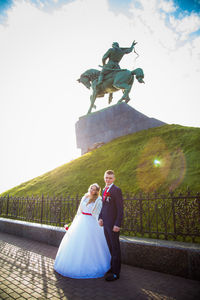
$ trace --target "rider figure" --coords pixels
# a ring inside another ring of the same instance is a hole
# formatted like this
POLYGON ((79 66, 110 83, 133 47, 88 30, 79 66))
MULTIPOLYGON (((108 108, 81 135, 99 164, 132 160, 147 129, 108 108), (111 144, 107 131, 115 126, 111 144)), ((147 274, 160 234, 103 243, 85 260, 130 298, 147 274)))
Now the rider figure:
POLYGON ((97 85, 99 85, 102 83, 103 79, 104 76, 109 73, 113 70, 116 69, 120 69, 119 63, 124 55, 132 52, 133 48, 138 43, 134 41, 133 42, 130 48, 121 48, 117 42, 113 42, 112 46, 104 55, 102 59, 103 67, 101 72, 99 76, 97 85), (107 59, 109 59, 107 63, 106 62, 107 59))

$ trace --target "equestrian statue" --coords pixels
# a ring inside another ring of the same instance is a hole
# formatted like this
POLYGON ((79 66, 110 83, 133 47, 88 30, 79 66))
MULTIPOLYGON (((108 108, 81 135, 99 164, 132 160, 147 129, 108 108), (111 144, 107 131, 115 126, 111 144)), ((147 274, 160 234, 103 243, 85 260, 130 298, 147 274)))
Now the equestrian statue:
POLYGON ((105 53, 102 59, 102 71, 94 69, 90 69, 84 72, 77 81, 85 85, 89 90, 92 86, 92 94, 90 98, 91 103, 88 111, 88 115, 92 110, 92 108, 96 108, 95 101, 97 97, 104 97, 105 94, 109 93, 109 98, 108 103, 112 103, 113 93, 119 90, 123 90, 123 94, 118 103, 120 103, 124 100, 127 104, 130 101, 129 94, 133 84, 135 76, 139 83, 143 83, 144 74, 142 69, 138 68, 132 71, 125 69, 120 69, 119 63, 124 55, 129 53, 133 51, 134 46, 138 43, 134 41, 130 48, 121 48, 117 42, 113 43, 111 48, 105 53))

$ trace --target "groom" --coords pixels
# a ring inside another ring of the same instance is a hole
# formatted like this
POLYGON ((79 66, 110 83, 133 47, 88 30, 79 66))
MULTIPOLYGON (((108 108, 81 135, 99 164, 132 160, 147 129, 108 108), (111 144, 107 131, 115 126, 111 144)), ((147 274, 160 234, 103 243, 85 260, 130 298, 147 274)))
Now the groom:
POLYGON ((123 202, 122 193, 120 188, 114 185, 115 178, 114 171, 110 170, 107 170, 104 175, 104 180, 106 185, 103 191, 102 196, 103 204, 102 209, 99 216, 99 225, 104 227, 104 232, 107 242, 111 255, 111 268, 105 275, 105 280, 109 281, 113 281, 119 279, 121 266, 121 255, 119 237, 120 228, 123 216, 123 202))

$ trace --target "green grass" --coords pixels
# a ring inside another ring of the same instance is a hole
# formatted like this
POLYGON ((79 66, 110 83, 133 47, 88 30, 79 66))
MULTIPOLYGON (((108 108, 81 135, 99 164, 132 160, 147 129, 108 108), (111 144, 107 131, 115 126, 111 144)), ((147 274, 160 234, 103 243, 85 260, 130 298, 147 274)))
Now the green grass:
POLYGON ((127 192, 135 194, 141 191, 146 192, 151 192, 155 191, 160 192, 178 191, 185 192, 188 187, 195 192, 200 191, 200 128, 187 127, 178 125, 165 125, 160 127, 145 130, 116 139, 105 145, 82 156, 51 171, 4 192, 1 195, 7 194, 20 196, 31 195, 64 195, 69 194, 73 196, 77 194, 81 195, 85 193, 91 183, 98 182, 102 188, 104 185, 103 177, 105 169, 113 169, 116 174, 116 185, 120 186, 123 192, 127 192), (156 158, 160 163, 156 165, 153 163, 156 158))

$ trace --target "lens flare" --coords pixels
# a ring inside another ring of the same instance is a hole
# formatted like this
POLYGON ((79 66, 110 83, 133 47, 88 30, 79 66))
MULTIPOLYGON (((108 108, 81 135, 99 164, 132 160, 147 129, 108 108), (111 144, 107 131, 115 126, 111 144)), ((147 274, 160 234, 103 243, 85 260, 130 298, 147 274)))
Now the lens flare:
POLYGON ((171 163, 171 168, 169 176, 170 187, 168 188, 172 191, 179 187, 183 180, 185 176, 186 172, 186 161, 185 156, 183 152, 180 148, 176 149, 175 149, 171 155, 172 165, 171 163))
POLYGON ((186 161, 185 156, 183 152, 180 148, 176 148, 168 150, 163 140, 159 137, 154 137, 148 141, 140 155, 139 162, 137 169, 137 181, 140 188, 145 192, 152 192, 158 190, 161 186, 168 190, 172 191, 179 187, 184 179, 186 172, 186 161))
POLYGON ((161 164, 161 163, 158 159, 154 159, 154 162, 153 163, 155 167, 159 167, 161 164))

